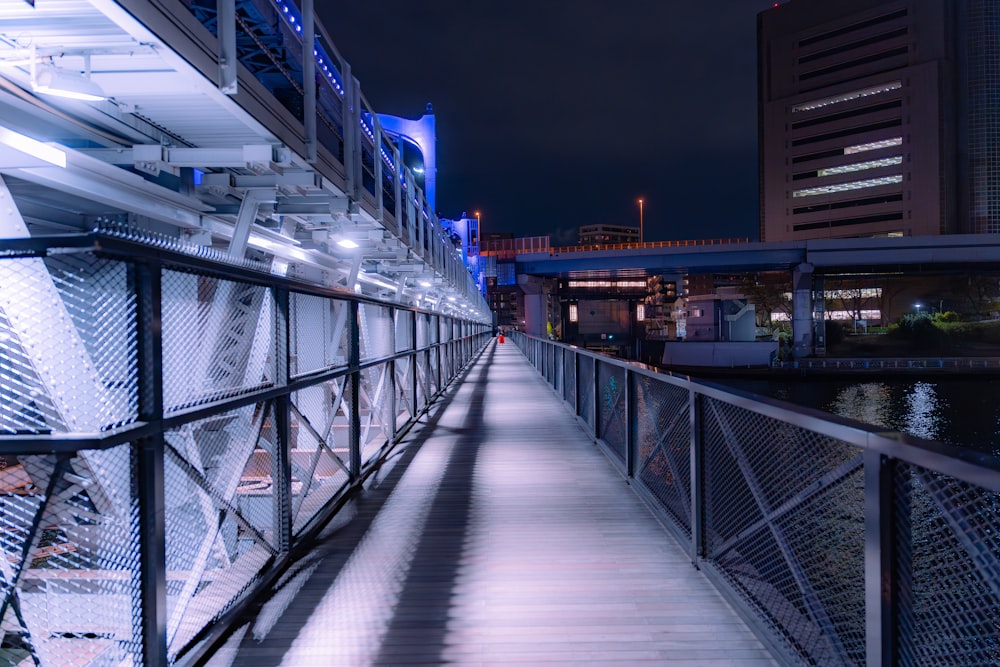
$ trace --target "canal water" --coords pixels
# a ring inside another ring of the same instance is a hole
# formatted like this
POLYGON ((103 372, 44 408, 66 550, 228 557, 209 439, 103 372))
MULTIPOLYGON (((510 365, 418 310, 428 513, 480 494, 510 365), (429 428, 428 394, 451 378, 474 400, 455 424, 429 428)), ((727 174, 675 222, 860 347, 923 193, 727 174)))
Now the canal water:
POLYGON ((849 379, 733 379, 720 382, 739 389, 826 411, 877 426, 951 444, 958 444, 1000 456, 1000 379, 954 378, 900 378, 872 380, 855 378, 849 379))

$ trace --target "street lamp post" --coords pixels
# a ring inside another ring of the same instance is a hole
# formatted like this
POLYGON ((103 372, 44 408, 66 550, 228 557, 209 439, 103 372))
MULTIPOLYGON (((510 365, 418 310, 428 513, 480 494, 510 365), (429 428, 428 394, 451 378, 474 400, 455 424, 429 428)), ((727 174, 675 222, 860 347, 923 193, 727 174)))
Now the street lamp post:
POLYGON ((642 198, 639 198, 638 201, 640 213, 640 244, 642 244, 644 239, 643 230, 643 204, 644 202, 642 198))
POLYGON ((481 227, 481 212, 476 210, 474 214, 477 220, 476 235, 476 244, 478 252, 477 254, 481 254, 484 249, 481 239, 482 232, 481 227))

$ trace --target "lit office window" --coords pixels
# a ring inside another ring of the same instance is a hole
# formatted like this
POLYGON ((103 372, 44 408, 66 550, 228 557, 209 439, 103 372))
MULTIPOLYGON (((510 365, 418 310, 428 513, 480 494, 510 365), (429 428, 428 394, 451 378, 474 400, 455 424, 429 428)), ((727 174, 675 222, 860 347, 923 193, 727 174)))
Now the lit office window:
POLYGON ((798 113, 875 95, 881 94, 899 89, 903 86, 899 80, 888 83, 859 90, 852 91, 835 96, 824 98, 803 103, 792 108, 792 113, 798 113))
POLYGON ((844 154, 852 154, 874 150, 892 146, 897 146, 902 145, 902 137, 896 137, 888 139, 851 146, 844 148, 844 154))
POLYGON ((817 176, 826 176, 860 171, 889 166, 902 164, 902 156, 895 156, 887 158, 881 159, 849 164, 817 170, 817 176))
POLYGON ((644 304, 637 304, 636 315, 637 321, 645 321, 645 308, 644 304))
POLYGON ((902 183, 903 178, 902 175, 894 175, 878 178, 816 187, 793 191, 792 196, 796 198, 813 196, 847 191, 892 184, 902 183))
POLYGON ((578 322, 578 304, 569 304, 569 322, 578 322))

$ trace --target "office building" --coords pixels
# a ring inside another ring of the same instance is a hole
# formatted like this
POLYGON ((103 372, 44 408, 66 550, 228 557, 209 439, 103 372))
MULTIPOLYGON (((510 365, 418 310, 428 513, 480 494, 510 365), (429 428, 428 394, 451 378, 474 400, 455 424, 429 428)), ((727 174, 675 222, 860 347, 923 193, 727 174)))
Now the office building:
POLYGON ((994 0, 792 0, 761 13, 758 18, 761 240, 773 241, 819 238, 1000 232, 1000 13, 994 0))

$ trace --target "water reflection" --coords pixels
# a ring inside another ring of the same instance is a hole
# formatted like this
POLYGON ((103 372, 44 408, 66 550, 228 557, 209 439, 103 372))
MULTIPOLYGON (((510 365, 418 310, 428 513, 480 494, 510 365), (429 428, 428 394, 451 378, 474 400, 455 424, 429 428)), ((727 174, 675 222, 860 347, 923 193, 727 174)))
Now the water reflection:
POLYGON ((732 380, 725 383, 742 389, 841 415, 883 428, 949 443, 960 444, 995 454, 1000 454, 1000 380, 980 378, 943 378, 939 379, 895 378, 878 381, 798 379, 784 380, 732 380))
POLYGON ((824 407, 828 411, 842 416, 854 418, 869 424, 892 428, 892 415, 889 408, 891 395, 888 387, 882 383, 862 383, 841 389, 834 400, 824 407))

